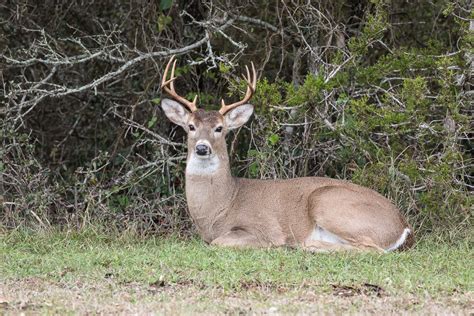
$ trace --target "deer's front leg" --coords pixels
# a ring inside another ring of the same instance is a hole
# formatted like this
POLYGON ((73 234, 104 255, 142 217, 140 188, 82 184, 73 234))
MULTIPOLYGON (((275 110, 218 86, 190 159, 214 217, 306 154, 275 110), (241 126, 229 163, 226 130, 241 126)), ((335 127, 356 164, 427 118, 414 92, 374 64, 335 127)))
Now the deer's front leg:
POLYGON ((232 230, 218 237, 211 242, 211 245, 215 245, 227 247, 246 248, 255 248, 266 247, 271 246, 260 240, 255 236, 243 230, 232 230))

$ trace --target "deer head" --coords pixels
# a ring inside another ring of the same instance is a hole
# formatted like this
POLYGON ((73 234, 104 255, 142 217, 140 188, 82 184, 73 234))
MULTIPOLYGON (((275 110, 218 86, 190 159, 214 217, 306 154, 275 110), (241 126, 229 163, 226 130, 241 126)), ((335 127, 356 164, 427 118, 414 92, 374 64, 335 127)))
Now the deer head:
POLYGON ((161 105, 167 117, 176 124, 182 126, 188 135, 188 165, 191 160, 199 160, 204 167, 214 163, 219 163, 219 160, 227 159, 227 152, 225 140, 225 136, 228 131, 239 127, 247 122, 253 112, 253 106, 247 103, 252 96, 256 88, 257 77, 254 65, 252 64, 252 76, 247 66, 246 68, 247 76, 243 78, 247 81, 247 90, 243 99, 227 106, 222 98, 221 107, 219 111, 206 111, 197 107, 197 94, 192 102, 177 94, 174 86, 176 61, 175 56, 172 56, 166 67, 162 81, 161 87, 173 99, 163 98, 161 105), (169 69, 171 65, 171 77, 167 79, 169 69))

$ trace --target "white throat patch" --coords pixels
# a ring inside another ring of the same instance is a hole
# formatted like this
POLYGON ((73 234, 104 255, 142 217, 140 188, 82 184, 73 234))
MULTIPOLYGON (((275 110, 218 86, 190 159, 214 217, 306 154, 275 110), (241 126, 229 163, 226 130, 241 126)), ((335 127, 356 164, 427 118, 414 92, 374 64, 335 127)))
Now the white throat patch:
POLYGON ((210 157, 204 158, 197 157, 193 151, 187 163, 186 170, 186 174, 197 175, 206 175, 213 174, 219 167, 220 163, 219 159, 217 155, 211 155, 210 157))

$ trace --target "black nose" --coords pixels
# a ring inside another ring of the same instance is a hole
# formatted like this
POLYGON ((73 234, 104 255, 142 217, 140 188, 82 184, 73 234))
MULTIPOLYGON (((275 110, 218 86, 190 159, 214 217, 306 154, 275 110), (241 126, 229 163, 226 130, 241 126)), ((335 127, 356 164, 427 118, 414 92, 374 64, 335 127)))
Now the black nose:
POLYGON ((196 146, 196 154, 202 156, 210 154, 210 150, 208 146, 203 144, 200 144, 196 146))

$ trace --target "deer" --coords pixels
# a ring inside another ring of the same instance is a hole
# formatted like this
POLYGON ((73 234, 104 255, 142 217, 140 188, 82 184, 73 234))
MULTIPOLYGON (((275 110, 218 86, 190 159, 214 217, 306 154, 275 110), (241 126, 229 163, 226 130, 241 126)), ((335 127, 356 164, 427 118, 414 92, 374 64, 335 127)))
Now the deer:
POLYGON ((344 180, 322 177, 304 177, 288 179, 253 179, 232 177, 225 136, 228 132, 244 125, 252 116, 254 107, 248 102, 256 90, 257 74, 253 61, 251 65, 252 75, 247 65, 245 80, 247 84, 246 94, 240 101, 227 105, 222 98, 220 110, 206 111, 197 107, 197 94, 192 102, 177 94, 174 86, 175 80, 176 57, 172 56, 166 66, 161 83, 162 91, 170 97, 161 99, 161 107, 168 119, 183 128, 187 134, 187 153, 185 175, 185 193, 189 214, 201 238, 210 245, 239 248, 258 248, 281 247, 300 248, 313 252, 354 251, 372 251, 383 252, 408 249, 414 244, 413 230, 399 210, 392 202, 374 190, 344 180), (172 75, 167 79, 170 66, 172 75))

